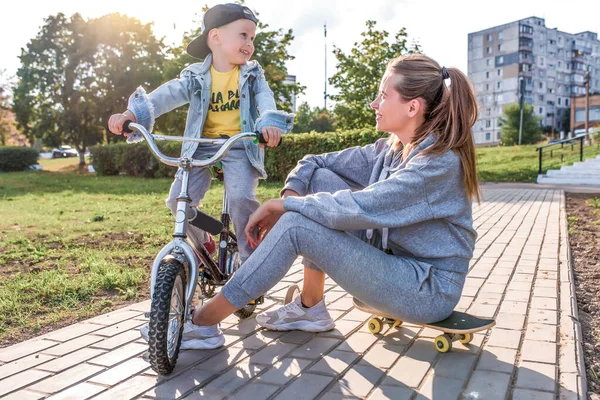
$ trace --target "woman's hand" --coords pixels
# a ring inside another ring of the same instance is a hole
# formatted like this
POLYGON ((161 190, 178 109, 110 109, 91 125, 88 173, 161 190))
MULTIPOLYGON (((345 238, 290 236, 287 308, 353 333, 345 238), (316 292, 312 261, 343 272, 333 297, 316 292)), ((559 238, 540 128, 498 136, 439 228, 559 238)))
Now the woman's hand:
POLYGON ((257 247, 285 211, 283 205, 284 200, 276 199, 265 201, 250 217, 248 223, 245 229, 246 238, 246 243, 249 243, 253 249, 257 247))

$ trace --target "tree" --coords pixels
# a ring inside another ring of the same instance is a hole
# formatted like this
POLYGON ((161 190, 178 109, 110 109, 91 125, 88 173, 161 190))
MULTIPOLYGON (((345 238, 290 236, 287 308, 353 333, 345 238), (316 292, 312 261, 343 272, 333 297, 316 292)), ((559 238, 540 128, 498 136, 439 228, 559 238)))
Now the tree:
POLYGON ((407 46, 407 34, 404 28, 397 32, 392 43, 388 43, 389 32, 375 30, 376 21, 366 21, 367 31, 362 33, 362 42, 356 42, 348 55, 339 48, 335 47, 333 52, 337 60, 337 71, 328 81, 339 90, 338 94, 329 96, 337 102, 334 111, 337 127, 344 130, 349 129, 361 128, 375 125, 374 113, 367 107, 377 96, 380 81, 385 71, 387 61, 404 54, 409 53, 420 52, 420 46, 415 41, 410 49, 407 46))
POLYGON ((314 131, 319 132, 330 132, 335 130, 333 118, 328 111, 323 108, 318 107, 311 109, 307 102, 303 102, 298 108, 296 114, 294 125, 292 132, 295 133, 301 133, 314 131))
POLYGON ((0 70, 0 146, 5 146, 8 140, 12 123, 9 117, 10 109, 8 89, 8 84, 3 79, 4 71, 0 70))
POLYGON ((61 13, 47 18, 37 37, 31 40, 20 56, 21 66, 17 73, 18 83, 14 93, 13 107, 18 124, 33 144, 35 138, 42 138, 46 145, 55 146, 66 143, 75 147, 80 155, 80 166, 85 164, 84 153, 86 148, 103 140, 103 131, 110 113, 125 108, 125 100, 139 82, 154 83, 160 78, 160 65, 156 65, 155 53, 160 52, 162 44, 154 39, 148 25, 143 26, 137 21, 116 14, 86 21, 78 13, 69 18, 61 13))
MULTIPOLYGON (((500 119, 501 125, 501 144, 509 146, 515 145, 519 143, 520 108, 518 103, 514 103, 504 107, 504 116, 500 119)), ((526 103, 523 110, 523 123, 521 139, 521 144, 536 144, 541 138, 539 123, 539 118, 534 115, 533 106, 526 103)))

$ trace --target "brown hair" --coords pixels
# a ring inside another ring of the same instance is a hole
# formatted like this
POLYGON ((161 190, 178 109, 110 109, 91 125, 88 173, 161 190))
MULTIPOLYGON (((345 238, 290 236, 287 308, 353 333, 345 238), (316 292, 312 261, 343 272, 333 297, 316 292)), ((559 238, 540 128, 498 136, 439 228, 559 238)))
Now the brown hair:
MULTIPOLYGON (((455 68, 446 68, 447 75, 443 75, 442 69, 436 61, 422 54, 412 54, 392 59, 386 69, 396 75, 394 81, 394 88, 405 102, 418 98, 424 99, 424 123, 416 129, 416 133, 411 142, 404 147, 404 155, 408 154, 410 149, 422 142, 429 133, 433 133, 437 139, 434 145, 427 149, 423 154, 441 154, 453 149, 460 158, 463 170, 465 190, 470 199, 476 198, 480 202, 480 190, 477 177, 476 158, 474 142, 471 130, 477 119, 478 112, 476 99, 472 85, 466 76, 459 70, 455 68), (451 85, 447 88, 444 77, 449 77, 451 85)), ((395 146, 400 146, 399 139, 393 134, 390 138, 390 143, 395 146)))

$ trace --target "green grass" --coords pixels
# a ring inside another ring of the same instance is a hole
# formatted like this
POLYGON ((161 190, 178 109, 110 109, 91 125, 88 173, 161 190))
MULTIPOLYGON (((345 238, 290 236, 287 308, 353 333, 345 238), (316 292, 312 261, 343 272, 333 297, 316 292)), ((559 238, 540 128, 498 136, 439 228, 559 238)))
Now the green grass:
MULTIPOLYGON (((49 159, 39 158, 38 161, 39 164, 42 165, 44 171, 59 171, 67 169, 74 169, 78 167, 79 161, 79 157, 70 157, 66 158, 59 158, 49 159)), ((86 159, 86 163, 90 160, 86 159)))
MULTIPOLYGON (((56 324, 71 322, 106 311, 126 301, 140 300, 147 297, 150 265, 157 251, 171 239, 173 224, 171 215, 164 203, 171 183, 170 179, 145 179, 125 177, 100 177, 71 173, 31 172, 0 173, 0 344, 22 340, 56 324)), ((220 213, 222 186, 219 182, 214 182, 202 204, 202 210, 218 218, 220 213)), ((278 196, 281 183, 260 183, 257 196, 260 201, 278 196)))
MULTIPOLYGON (((490 182, 535 182, 537 178, 539 165, 538 154, 535 149, 539 145, 524 145, 522 146, 498 147, 485 147, 477 148, 477 160, 480 180, 490 182)), ((579 149, 576 145, 573 150, 569 146, 562 149, 558 147, 550 154, 549 150, 544 150, 543 168, 543 172, 549 169, 559 169, 561 165, 569 165, 579 160, 579 149), (561 154, 563 157, 563 162, 561 162, 561 154)), ((584 147, 584 159, 600 155, 600 148, 597 145, 584 147)))

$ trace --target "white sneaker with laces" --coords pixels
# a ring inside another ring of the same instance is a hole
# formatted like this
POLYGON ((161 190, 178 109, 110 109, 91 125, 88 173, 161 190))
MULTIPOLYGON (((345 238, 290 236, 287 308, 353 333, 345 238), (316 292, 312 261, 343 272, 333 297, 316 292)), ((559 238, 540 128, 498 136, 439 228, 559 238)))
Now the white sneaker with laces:
POLYGON ((293 301, 275 310, 267 311, 256 316, 256 320, 259 325, 267 329, 279 331, 300 330, 310 332, 323 332, 331 330, 335 327, 335 323, 328 312, 325 306, 324 298, 314 306, 309 308, 304 308, 301 303, 301 298, 299 294, 293 301))
MULTIPOLYGON (((194 325, 192 321, 187 321, 184 325, 184 327, 180 349, 214 349, 220 347, 224 344, 225 339, 218 325, 208 326, 207 327, 194 325)), ((148 341, 149 325, 145 324, 140 330, 141 337, 148 341)))

